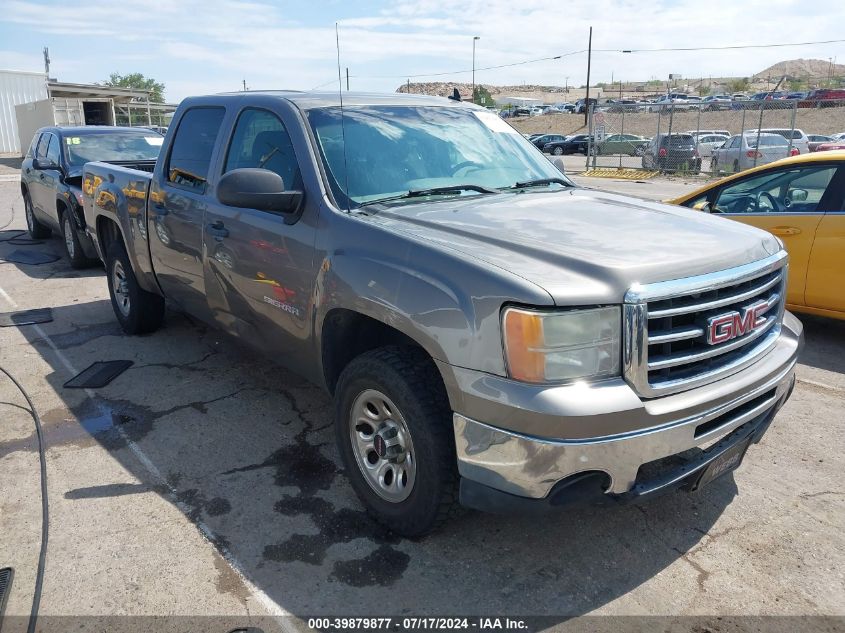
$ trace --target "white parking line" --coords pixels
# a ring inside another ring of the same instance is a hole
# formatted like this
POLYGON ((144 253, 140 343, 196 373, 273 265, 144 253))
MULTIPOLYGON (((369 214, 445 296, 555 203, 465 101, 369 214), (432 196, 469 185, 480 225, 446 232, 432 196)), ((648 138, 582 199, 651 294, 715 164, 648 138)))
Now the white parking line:
MULTIPOLYGON (((201 534, 212 548, 217 549, 256 600, 265 608, 269 616, 278 618, 292 615, 247 578, 242 565, 226 547, 221 545, 217 546, 213 544, 219 541, 213 531, 199 519, 196 524, 201 534)), ((191 510, 186 505, 176 499, 177 492, 175 488, 170 485, 155 465, 142 450, 125 432, 119 425, 115 428, 135 456, 157 483, 165 487, 171 494, 173 503, 187 516, 191 510)), ((48 345, 62 364, 72 376, 80 373, 49 336, 38 324, 31 325, 36 332, 48 345)), ((19 307, 16 301, 0 286, 0 295, 14 310, 19 307)), ((85 393, 93 402, 97 403, 97 397, 93 390, 86 388, 85 393)), ((106 415, 105 409, 101 408, 100 412, 106 415)), ((279 621, 280 626, 288 623, 279 621)), ((289 630, 296 630, 291 627, 285 626, 289 630)))

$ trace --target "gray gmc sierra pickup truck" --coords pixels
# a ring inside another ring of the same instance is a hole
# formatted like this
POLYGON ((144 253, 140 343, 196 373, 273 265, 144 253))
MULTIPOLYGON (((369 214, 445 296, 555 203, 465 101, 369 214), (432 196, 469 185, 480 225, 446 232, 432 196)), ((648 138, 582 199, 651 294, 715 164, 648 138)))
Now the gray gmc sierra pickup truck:
POLYGON ((128 334, 154 331, 163 321, 165 298, 186 312, 224 330, 324 387, 334 397, 337 446, 354 490, 374 517, 402 535, 419 535, 433 529, 461 503, 477 509, 524 512, 576 502, 620 503, 645 499, 674 488, 697 489, 739 465, 749 445, 758 441, 792 390, 802 324, 784 309, 787 256, 776 238, 760 230, 687 209, 576 187, 521 135, 494 114, 475 106, 432 97, 344 93, 342 105, 337 93, 251 92, 185 99, 178 108, 153 173, 93 162, 84 167, 83 197, 86 229, 105 264, 115 316, 128 334))

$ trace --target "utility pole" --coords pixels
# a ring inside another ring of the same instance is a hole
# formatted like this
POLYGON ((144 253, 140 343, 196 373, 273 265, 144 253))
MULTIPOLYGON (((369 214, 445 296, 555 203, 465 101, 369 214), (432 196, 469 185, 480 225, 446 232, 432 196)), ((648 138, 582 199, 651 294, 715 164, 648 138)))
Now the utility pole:
POLYGON ((410 94, 410 81, 408 77, 406 85, 406 93, 409 94, 410 94))
POLYGON ((43 47, 43 54, 45 69, 45 75, 49 76, 50 62, 49 51, 48 47, 43 47))
POLYGON ((475 103, 475 59, 476 41, 480 39, 480 36, 473 36, 472 64, 472 103, 475 103))
POLYGON ((587 125, 590 100, 590 81, 591 57, 592 25, 589 29, 588 50, 587 77, 586 88, 586 93, 584 115, 585 115, 584 120, 585 125, 587 125))
POLYGON ((569 76, 566 76, 565 79, 565 94, 569 95, 568 94, 568 82, 569 76))
POLYGON ((247 91, 247 88, 246 81, 244 78, 242 81, 243 87, 243 91, 247 91))
POLYGON ((348 92, 350 90, 349 75, 349 70, 347 66, 346 69, 346 88, 348 92))

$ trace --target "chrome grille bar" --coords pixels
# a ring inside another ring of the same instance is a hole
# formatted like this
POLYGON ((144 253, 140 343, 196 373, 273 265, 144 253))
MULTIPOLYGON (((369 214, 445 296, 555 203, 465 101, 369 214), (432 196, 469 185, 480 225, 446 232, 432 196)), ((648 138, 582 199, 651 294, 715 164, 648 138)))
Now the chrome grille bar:
POLYGON ((645 285, 634 285, 626 295, 624 309, 624 377, 642 397, 658 397, 703 385, 744 369, 770 350, 779 336, 785 303, 785 288, 787 276, 787 255, 784 250, 762 260, 712 274, 645 285), (729 326, 731 313, 735 320, 735 337, 723 342, 710 342, 708 331, 716 321, 729 326), (762 300, 769 304, 769 311, 760 316, 752 331, 744 334, 741 320, 752 306, 759 306, 762 300))

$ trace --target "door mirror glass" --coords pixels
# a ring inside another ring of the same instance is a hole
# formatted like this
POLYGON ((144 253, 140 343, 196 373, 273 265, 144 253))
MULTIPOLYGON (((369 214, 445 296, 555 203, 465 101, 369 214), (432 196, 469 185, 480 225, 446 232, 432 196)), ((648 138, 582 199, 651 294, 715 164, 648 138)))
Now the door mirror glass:
POLYGON ((786 196, 794 202, 806 202, 808 198, 809 192, 805 189, 790 189, 786 196))
POLYGON ((303 196, 302 191, 287 191, 282 177, 278 174, 267 169, 257 168, 239 168, 228 172, 222 176, 217 187, 217 197, 222 204, 233 207, 254 209, 285 214, 295 214, 299 209, 303 196))

